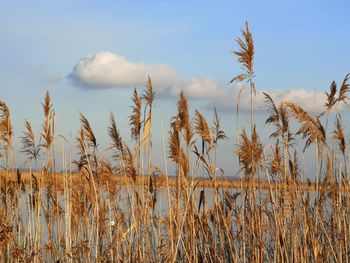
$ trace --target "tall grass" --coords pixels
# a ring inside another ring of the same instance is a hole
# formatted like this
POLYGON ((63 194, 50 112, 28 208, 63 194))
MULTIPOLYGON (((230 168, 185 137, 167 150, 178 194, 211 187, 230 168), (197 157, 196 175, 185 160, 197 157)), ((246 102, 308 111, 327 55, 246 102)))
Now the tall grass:
POLYGON ((129 145, 122 137, 112 112, 107 129, 111 142, 109 149, 111 160, 101 157, 99 146, 92 124, 84 114, 80 113, 80 128, 74 141, 55 134, 55 113, 50 94, 46 93, 43 102, 43 124, 38 136, 28 120, 23 121, 25 130, 21 136, 22 152, 26 155, 29 172, 22 172, 16 168, 10 111, 5 102, 0 101, 0 123, 1 157, 5 162, 0 179, 0 261, 5 262, 217 262, 348 262, 350 246, 348 158, 349 141, 346 136, 339 104, 348 104, 349 74, 344 79, 338 93, 336 83, 332 81, 325 105, 324 114, 314 116, 292 102, 276 102, 265 92, 266 108, 269 114, 266 123, 275 127, 270 137, 273 146, 270 151, 262 142, 254 123, 254 95, 256 91, 253 71, 254 47, 253 39, 247 23, 242 38, 237 39, 239 50, 234 52, 244 71, 231 81, 248 81, 251 97, 250 135, 244 127, 239 133, 236 151, 242 176, 231 189, 222 187, 227 180, 222 169, 217 166, 217 153, 220 149, 220 141, 228 139, 221 127, 219 116, 215 108, 212 122, 196 109, 192 117, 189 103, 184 93, 180 92, 176 112, 169 125, 168 146, 163 149, 166 158, 164 171, 153 164, 153 128, 152 118, 155 95, 150 76, 141 96, 135 88, 131 98, 132 110, 129 120, 132 141, 129 145), (305 181, 304 152, 316 148, 315 160, 317 171, 314 183, 305 181), (176 179, 168 177, 167 160, 176 166, 176 179), (62 160, 61 174, 56 172, 56 156, 60 151, 62 160), (65 154, 73 147, 77 149, 75 160, 65 154), (298 139, 304 139, 305 144, 299 152, 298 139), (331 114, 336 116, 334 126, 329 123, 331 114), (295 122, 298 128, 294 131, 291 122, 295 122))

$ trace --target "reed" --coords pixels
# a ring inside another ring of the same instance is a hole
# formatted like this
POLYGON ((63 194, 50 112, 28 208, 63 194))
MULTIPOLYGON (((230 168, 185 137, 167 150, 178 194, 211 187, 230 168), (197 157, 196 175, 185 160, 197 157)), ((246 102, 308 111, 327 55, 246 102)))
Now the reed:
MULTIPOLYGON (((43 122, 37 135, 28 119, 24 119, 24 131, 20 136, 21 151, 25 157, 29 172, 16 168, 10 109, 5 102, 0 101, 0 158, 3 165, 0 171, 0 262, 271 262, 348 262, 350 231, 349 224, 349 199, 350 187, 348 177, 349 140, 343 122, 342 105, 348 105, 349 73, 344 79, 338 91, 336 82, 332 82, 325 101, 323 114, 315 116, 293 102, 275 101, 269 94, 264 93, 268 115, 265 123, 274 127, 268 138, 272 144, 264 145, 263 134, 259 134, 254 121, 254 42, 247 23, 241 38, 237 39, 239 50, 234 52, 244 72, 236 76, 231 82, 247 81, 251 92, 250 129, 237 130, 238 140, 232 146, 239 163, 240 178, 231 178, 217 165, 222 142, 230 142, 221 126, 219 114, 215 108, 212 119, 196 109, 191 114, 190 103, 183 91, 179 94, 176 111, 169 122, 168 141, 164 140, 161 126, 164 161, 164 169, 155 165, 153 153, 153 114, 156 96, 151 78, 147 79, 144 91, 140 94, 136 88, 132 92, 129 120, 131 143, 123 139, 113 112, 109 117, 107 131, 111 144, 107 151, 111 158, 102 157, 93 124, 82 112, 79 117, 80 125, 75 140, 56 134, 57 126, 64 125, 56 121, 51 95, 47 91, 42 104, 43 122), (306 174, 304 157, 314 146, 316 170, 315 177, 306 174), (56 172, 56 156, 62 158, 62 172, 56 172), (175 168, 175 177, 169 176, 168 160, 175 168), (334 108, 335 122, 328 122, 334 108)), ((239 105, 237 101, 237 126, 239 105)))

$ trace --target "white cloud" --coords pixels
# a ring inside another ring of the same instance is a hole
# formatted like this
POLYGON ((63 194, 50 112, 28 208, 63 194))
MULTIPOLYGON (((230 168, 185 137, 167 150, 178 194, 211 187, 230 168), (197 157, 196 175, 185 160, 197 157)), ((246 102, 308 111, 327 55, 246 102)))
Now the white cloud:
POLYGON ((140 85, 144 83, 148 75, 155 76, 160 84, 165 85, 177 78, 176 71, 168 66, 163 64, 155 65, 148 65, 140 62, 136 63, 130 62, 123 57, 110 52, 101 52, 94 55, 83 58, 74 67, 70 77, 80 82, 80 84, 96 88, 125 87, 140 85))
POLYGON ((72 72, 68 77, 74 84, 79 86, 99 89, 104 88, 131 88, 144 85, 148 75, 151 76, 155 88, 162 96, 176 96, 183 90, 190 96, 194 98, 209 98, 215 94, 218 89, 218 85, 213 80, 206 78, 194 78, 188 79, 180 77, 175 69, 168 65, 164 64, 150 65, 140 62, 131 62, 123 57, 111 52, 101 52, 82 59, 75 65, 72 72))
MULTIPOLYGON (((163 97, 177 97, 181 91, 185 92, 186 96, 192 99, 206 99, 219 108, 230 111, 235 110, 240 87, 234 85, 226 87, 222 87, 213 79, 202 77, 185 78, 181 77, 173 67, 165 64, 160 64, 152 65, 141 62, 132 62, 123 57, 111 52, 101 52, 82 59, 75 65, 72 72, 68 77, 77 86, 99 89, 108 88, 131 88, 144 85, 148 75, 151 76, 157 94, 163 97)), ((291 90, 266 91, 275 101, 278 104, 283 101, 295 102, 309 112, 319 112, 323 109, 325 101, 325 94, 320 92, 315 92, 302 89, 295 89, 291 90)), ((250 93, 248 87, 242 90, 240 101, 240 110, 249 110, 250 106, 250 93)), ((262 92, 258 90, 254 100, 255 110, 261 110, 266 109, 265 99, 262 92)))
POLYGON ((185 80, 184 80, 178 83, 174 83, 173 87, 170 89, 171 93, 170 94, 174 96, 178 96, 179 93, 183 90, 188 97, 198 99, 210 99, 219 98, 220 96, 221 91, 222 91, 218 84, 212 79, 208 78, 193 78, 185 80))
MULTIPOLYGON (((295 103, 300 106, 305 110, 309 112, 320 112, 324 110, 324 106, 326 99, 326 95, 322 92, 315 92, 304 89, 294 89, 290 90, 265 90, 264 92, 270 95, 274 101, 277 106, 282 102, 291 102, 295 103)), ((228 89, 225 94, 221 95, 223 96, 214 102, 214 103, 218 105, 223 109, 236 109, 240 87, 236 86, 228 89)), ((243 88, 241 93, 240 100, 240 110, 245 111, 250 110, 250 92, 249 88, 243 88)), ((267 109, 265 98, 262 91, 257 90, 256 96, 253 97, 254 103, 254 108, 257 110, 262 110, 267 109)))

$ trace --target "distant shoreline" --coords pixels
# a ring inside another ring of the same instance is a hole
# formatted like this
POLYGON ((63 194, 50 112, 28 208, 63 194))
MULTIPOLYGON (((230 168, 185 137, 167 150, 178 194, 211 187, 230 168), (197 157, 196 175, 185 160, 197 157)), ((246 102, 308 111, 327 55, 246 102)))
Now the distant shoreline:
MULTIPOLYGON (((317 184, 313 182, 302 182, 296 183, 292 182, 286 183, 279 183, 263 181, 251 181, 244 179, 241 180, 236 178, 232 179, 222 178, 217 179, 216 182, 208 178, 195 178, 189 177, 186 181, 189 186, 212 188, 215 186, 218 188, 229 189, 247 189, 252 188, 264 190, 281 190, 292 191, 296 190, 301 191, 311 191, 309 192, 317 191, 318 186, 319 191, 323 191, 332 189, 339 188, 339 191, 350 192, 350 184, 339 185, 331 183, 321 183, 317 184)), ((113 175, 109 181, 109 183, 115 186, 130 185, 134 185, 139 186, 143 184, 147 184, 148 178, 145 176, 137 176, 134 183, 132 179, 125 176, 121 176, 113 175)), ((64 173, 57 173, 57 182, 54 174, 51 180, 48 175, 45 175, 41 178, 41 172, 32 172, 37 180, 43 179, 41 180, 42 186, 46 186, 49 184, 57 183, 59 189, 63 189, 64 181, 64 173)), ((165 187, 175 187, 177 184, 177 178, 169 175, 167 179, 165 176, 156 176, 153 182, 158 188, 165 187)), ((28 186, 30 182, 30 172, 21 172, 21 180, 25 186, 28 186)), ((18 183, 18 178, 16 174, 10 173, 8 178, 10 182, 18 183)), ((73 182, 80 179, 83 175, 86 179, 85 175, 77 173, 72 173, 71 178, 73 182)), ((1 172, 1 177, 5 180, 6 176, 6 172, 1 172)), ((67 178, 69 178, 70 174, 67 174, 67 178)), ((185 181, 180 182, 185 184, 185 181)))

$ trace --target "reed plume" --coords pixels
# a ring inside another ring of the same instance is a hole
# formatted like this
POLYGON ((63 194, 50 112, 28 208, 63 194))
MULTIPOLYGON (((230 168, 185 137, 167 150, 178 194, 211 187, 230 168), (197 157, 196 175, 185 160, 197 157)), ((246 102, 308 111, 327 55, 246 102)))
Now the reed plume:
POLYGON ((45 94, 44 101, 42 104, 44 112, 44 116, 47 118, 49 117, 51 108, 52 108, 51 97, 49 91, 47 90, 45 94))
POLYGON ((168 157, 178 165, 179 170, 182 169, 183 173, 184 176, 187 177, 189 169, 189 159, 187 154, 186 154, 181 146, 181 139, 180 126, 180 122, 179 118, 176 117, 171 124, 171 130, 169 133, 169 153, 168 157))
POLYGON ((349 106, 348 101, 349 97, 347 95, 350 89, 350 87, 348 83, 348 81, 350 77, 350 73, 345 76, 345 77, 339 90, 338 97, 337 94, 337 85, 335 81, 332 81, 329 92, 325 92, 326 96, 326 101, 325 105, 326 109, 326 112, 329 113, 334 106, 342 102, 348 106, 349 106))
POLYGON ((147 103, 145 104, 149 106, 150 110, 151 109, 154 101, 155 93, 153 90, 152 80, 151 79, 149 75, 146 84, 146 88, 144 92, 142 97, 145 101, 147 103))
POLYGON ((337 141, 338 147, 341 153, 344 154, 345 154, 346 143, 345 142, 344 130, 340 120, 339 117, 338 117, 336 121, 336 125, 335 129, 333 133, 333 138, 337 141))
POLYGON ((135 157, 128 146, 127 145, 123 143, 122 138, 118 129, 117 128, 116 122, 113 114, 111 112, 110 117, 110 125, 108 128, 108 134, 109 136, 112 140, 112 145, 111 147, 114 151, 114 158, 122 163, 119 167, 116 168, 118 174, 121 175, 126 175, 132 179, 135 184, 138 173, 136 168, 135 167, 135 157))
POLYGON ((146 116, 146 109, 145 112, 144 119, 143 136, 142 141, 148 141, 145 145, 145 150, 147 158, 147 175, 148 173, 147 182, 148 187, 151 174, 151 161, 152 133, 152 109, 155 96, 155 92, 153 91, 153 87, 152 82, 150 76, 148 76, 148 79, 146 83, 146 89, 143 94, 143 98, 146 104, 145 107, 149 106, 148 107, 148 112, 146 116))
POLYGON ((350 77, 350 73, 348 73, 345 77, 340 88, 339 93, 337 100, 337 102, 342 102, 349 106, 348 102, 346 101, 349 99, 347 95, 350 89, 350 85, 349 85, 348 81, 350 77))
POLYGON ((123 165, 122 166, 117 168, 117 173, 118 171, 119 175, 126 175, 132 179, 134 183, 136 182, 137 174, 137 169, 136 171, 134 156, 130 149, 127 145, 124 145, 125 153, 122 157, 121 159, 123 163, 123 165))
POLYGON ((265 101, 268 106, 268 109, 270 113, 270 115, 265 122, 267 124, 272 124, 276 127, 275 131, 269 136, 275 138, 280 137, 286 142, 288 146, 290 142, 294 141, 293 135, 292 134, 290 130, 289 119, 288 113, 286 110, 285 104, 281 103, 279 107, 276 106, 273 100, 270 95, 264 92, 263 93, 265 97, 265 101))
POLYGON ((85 142, 86 138, 85 140, 85 134, 83 128, 80 128, 79 130, 79 134, 76 139, 78 148, 79 149, 79 153, 84 154, 85 154, 86 149, 85 142))
POLYGON ((330 154, 327 154, 326 163, 326 170, 324 180, 323 182, 326 183, 334 183, 334 178, 335 174, 334 176, 333 172, 331 159, 329 155, 330 154))
POLYGON ((97 147, 97 141, 93 131, 88 120, 87 119, 81 112, 80 115, 80 120, 82 125, 83 131, 84 129, 85 136, 89 142, 89 144, 95 148, 97 147))
POLYGON ((134 88, 132 99, 133 104, 132 109, 132 113, 129 117, 129 122, 131 129, 131 134, 132 138, 136 141, 138 141, 140 137, 140 133, 142 124, 141 119, 141 113, 142 99, 138 94, 136 88, 134 88))
POLYGON ((175 126, 173 126, 170 133, 169 134, 169 158, 175 162, 176 164, 181 165, 181 159, 182 155, 181 152, 182 150, 180 146, 180 137, 178 129, 177 130, 175 126))
MULTIPOLYGON (((253 136, 254 122, 254 108, 253 95, 256 95, 256 90, 254 80, 254 53, 255 53, 253 37, 249 29, 248 22, 246 22, 246 30, 241 30, 242 36, 243 34, 243 39, 239 37, 236 40, 240 48, 238 51, 233 51, 233 54, 238 57, 238 61, 241 65, 244 72, 234 77, 229 83, 237 82, 241 82, 247 80, 250 87, 250 121, 251 137, 253 136)), ((238 110, 238 104, 237 107, 238 110)))
POLYGON ((78 136, 77 135, 76 139, 78 150, 78 155, 80 156, 78 160, 73 160, 73 164, 77 165, 78 171, 80 171, 84 168, 87 169, 88 162, 87 159, 90 155, 87 152, 85 141, 85 136, 83 128, 80 128, 78 136))
POLYGON ((204 142, 210 145, 212 140, 209 127, 207 122, 203 115, 198 112, 200 111, 196 110, 195 112, 194 125, 194 133, 201 137, 204 142))
POLYGON ((42 131, 41 135, 44 141, 44 143, 40 146, 42 146, 48 150, 50 148, 53 141, 52 126, 51 119, 52 121, 52 112, 51 107, 52 109, 51 97, 49 91, 46 91, 45 98, 44 96, 44 101, 42 104, 44 115, 44 122, 42 126, 42 131))
POLYGON ((327 99, 325 105, 327 109, 327 111, 330 111, 337 102, 336 94, 337 90, 337 86, 335 81, 333 81, 330 86, 330 92, 325 92, 327 99))
POLYGON ((189 111, 189 107, 187 99, 183 92, 180 93, 180 98, 177 103, 177 115, 171 119, 171 130, 169 134, 169 158, 177 164, 178 172, 177 176, 177 180, 178 202, 180 197, 180 179, 181 173, 179 173, 181 170, 184 177, 188 177, 189 171, 189 147, 193 144, 192 140, 194 133, 190 121, 189 111), (181 145, 181 136, 183 136, 186 145, 186 149, 184 150, 181 145))
POLYGON ((282 172, 281 161, 280 151, 279 144, 278 140, 277 139, 274 149, 273 154, 273 158, 270 168, 271 166, 271 170, 272 174, 276 175, 277 176, 282 172))
POLYGON ((294 150, 294 154, 293 161, 291 158, 289 161, 289 168, 291 177, 294 182, 297 182, 299 178, 300 172, 298 161, 298 158, 296 149, 294 150))
POLYGON ((290 109, 293 116, 297 119, 301 126, 297 133, 297 135, 301 134, 303 138, 306 138, 306 142, 304 147, 304 151, 308 147, 313 143, 317 143, 321 149, 323 145, 326 145, 326 135, 325 130, 321 123, 321 122, 318 116, 313 117, 309 115, 306 111, 299 106, 290 102, 284 104, 290 109))
POLYGON ((221 140, 225 140, 228 139, 228 138, 223 130, 221 130, 221 125, 219 116, 215 107, 214 108, 214 118, 213 125, 214 123, 213 131, 214 135, 213 144, 217 145, 216 144, 221 140))
POLYGON ((186 145, 188 148, 191 144, 192 139, 194 134, 192 128, 190 121, 189 108, 188 102, 186 97, 182 91, 180 94, 180 98, 177 104, 177 106, 178 112, 177 117, 179 121, 179 125, 178 129, 181 131, 184 131, 183 136, 185 140, 186 145))
POLYGON ((7 144, 4 146, 8 146, 12 144, 12 135, 13 133, 9 109, 5 102, 1 101, 0 102, 0 138, 7 144))
POLYGON ((251 33, 249 30, 248 22, 246 22, 246 28, 244 31, 242 28, 241 32, 243 36, 243 39, 239 37, 236 40, 240 48, 238 51, 233 51, 233 54, 237 56, 238 58, 238 62, 241 63, 242 67, 245 72, 234 77, 230 82, 230 83, 238 81, 239 82, 248 79, 248 82, 252 85, 251 87, 255 94, 255 87, 253 81, 252 83, 252 78, 254 75, 254 52, 255 54, 254 43, 253 38, 251 33))
POLYGON ((260 142, 259 137, 256 131, 256 130, 254 126, 252 137, 252 139, 249 139, 246 133, 246 131, 244 128, 241 135, 241 140, 242 142, 238 150, 238 155, 240 159, 240 162, 245 173, 248 177, 254 177, 258 166, 261 162, 263 157, 263 147, 261 143, 260 142))
POLYGON ((40 145, 37 146, 35 142, 35 136, 32 127, 30 123, 26 118, 25 121, 24 120, 26 130, 23 137, 21 137, 22 147, 22 152, 26 154, 29 158, 29 160, 33 160, 34 159, 36 163, 40 152, 40 145))
POLYGON ((342 153, 344 164, 344 179, 347 179, 347 172, 348 174, 347 167, 347 162, 346 149, 346 145, 344 131, 341 121, 341 116, 338 116, 336 122, 336 126, 334 131, 333 132, 333 137, 336 141, 340 152, 342 153))
POLYGON ((120 157, 124 155, 124 145, 119 131, 117 128, 116 122, 113 114, 111 112, 110 117, 110 125, 108 128, 108 134, 112 140, 113 144, 112 143, 112 147, 115 151, 115 155, 114 157, 118 159, 120 157))

